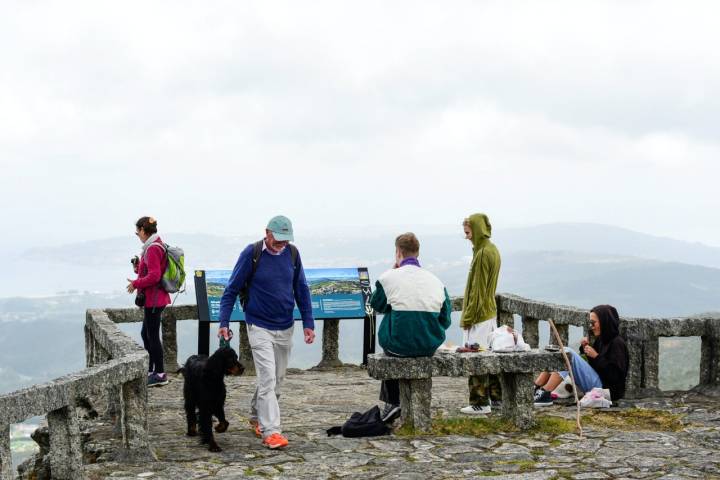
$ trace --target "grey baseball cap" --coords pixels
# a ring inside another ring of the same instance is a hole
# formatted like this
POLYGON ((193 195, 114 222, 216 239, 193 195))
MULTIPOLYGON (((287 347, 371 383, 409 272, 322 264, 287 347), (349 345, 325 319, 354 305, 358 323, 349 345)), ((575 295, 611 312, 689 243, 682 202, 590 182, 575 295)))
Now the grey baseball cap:
POLYGON ((279 241, 294 241, 292 223, 288 218, 282 215, 273 217, 268 223, 267 229, 271 231, 275 239, 279 241))

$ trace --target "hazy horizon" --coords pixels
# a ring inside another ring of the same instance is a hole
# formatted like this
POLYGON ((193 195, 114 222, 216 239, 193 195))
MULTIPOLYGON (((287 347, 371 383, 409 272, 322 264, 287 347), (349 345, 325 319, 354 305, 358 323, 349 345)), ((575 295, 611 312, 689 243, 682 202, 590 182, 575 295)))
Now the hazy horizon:
MULTIPOLYGON (((411 231, 419 235, 433 236, 438 235, 456 235, 461 238, 465 235, 460 224, 409 224, 400 222, 396 224, 343 225, 313 227, 307 228, 294 226, 296 239, 294 243, 301 243, 305 241, 317 241, 319 237, 341 238, 354 235, 362 237, 373 236, 381 234, 390 235, 411 231)), ((513 230, 552 226, 588 226, 607 227, 611 229, 617 229, 661 239, 674 240, 715 248, 720 248, 720 244, 716 245, 701 238, 689 238, 634 229, 616 225, 593 222, 565 221, 522 224, 498 227, 493 221, 493 228, 494 234, 513 230)), ((41 239, 19 242, 13 246, 0 244, 0 254, 21 254, 37 248, 49 248, 124 238, 138 243, 132 232, 124 235, 102 235, 73 238, 54 242, 41 239)), ((171 237, 175 235, 205 235, 222 238, 261 238, 264 233, 264 224, 260 223, 256 229, 249 229, 233 233, 207 232, 191 229, 184 231, 158 231, 161 236, 171 237)))

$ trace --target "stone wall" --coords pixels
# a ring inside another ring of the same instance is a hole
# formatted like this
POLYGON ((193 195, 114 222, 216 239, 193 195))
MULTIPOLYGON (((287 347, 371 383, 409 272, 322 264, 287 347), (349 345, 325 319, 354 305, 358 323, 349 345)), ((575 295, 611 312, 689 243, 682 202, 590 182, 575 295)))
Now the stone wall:
MULTIPOLYGON (((627 381, 626 398, 637 398, 653 395, 659 392, 658 383, 659 361, 659 337, 685 337, 696 336, 702 339, 700 374, 700 383, 695 389, 708 393, 720 391, 720 318, 642 318, 620 317, 620 332, 627 344, 630 356, 630 364, 627 381)), ((582 328, 585 335, 588 335, 588 311, 574 307, 554 304, 532 300, 509 294, 500 294, 496 297, 498 308, 498 315, 500 322, 512 324, 512 315, 520 315, 523 327, 523 336, 526 342, 533 347, 539 347, 538 325, 540 321, 553 320, 564 343, 567 343, 569 326, 573 325, 582 328)), ((454 299, 454 306, 462 306, 462 298, 454 299)))
MULTIPOLYGON (((172 366, 178 364, 177 353, 177 321, 192 320, 198 320, 197 305, 168 306, 163 312, 162 325, 162 340, 165 365, 172 366)), ((323 319, 322 350, 322 357, 315 369, 320 370, 331 369, 344 366, 339 357, 339 319, 323 319)), ((240 345, 239 357, 245 368, 245 375, 255 375, 255 370, 247 335, 246 327, 244 322, 240 322, 238 333, 240 345)), ((103 311, 113 323, 130 323, 143 321, 143 310, 138 308, 112 308, 103 311)))
POLYGON ((87 369, 61 377, 53 381, 0 396, 0 478, 7 479, 14 478, 10 453, 9 426, 35 416, 47 415, 49 434, 49 449, 43 451, 53 479, 83 479, 82 451, 77 407, 88 403, 88 399, 101 395, 106 396, 110 405, 109 413, 116 416, 126 455, 136 457, 148 457, 149 447, 148 441, 146 375, 148 364, 147 352, 122 332, 106 313, 100 310, 88 310, 85 324, 87 369))

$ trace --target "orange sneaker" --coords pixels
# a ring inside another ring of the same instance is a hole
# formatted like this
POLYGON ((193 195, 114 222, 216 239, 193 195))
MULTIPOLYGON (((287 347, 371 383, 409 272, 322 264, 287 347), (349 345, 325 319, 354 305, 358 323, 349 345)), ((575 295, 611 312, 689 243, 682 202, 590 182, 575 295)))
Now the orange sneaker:
POLYGON ((279 433, 275 433, 263 439, 263 445, 264 445, 271 449, 276 449, 286 447, 289 443, 286 437, 279 433))

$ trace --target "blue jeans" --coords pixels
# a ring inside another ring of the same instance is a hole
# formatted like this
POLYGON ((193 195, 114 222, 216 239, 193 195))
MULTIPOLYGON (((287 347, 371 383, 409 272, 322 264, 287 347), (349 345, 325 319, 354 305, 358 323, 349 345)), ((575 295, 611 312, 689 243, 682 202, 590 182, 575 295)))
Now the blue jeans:
MULTIPOLYGON (((577 387, 584 392, 588 392, 595 388, 602 388, 602 382, 596 371, 576 352, 571 349, 566 347, 565 350, 571 361, 572 371, 577 387)), ((566 371, 562 371, 558 373, 565 379, 569 373, 566 371)))

